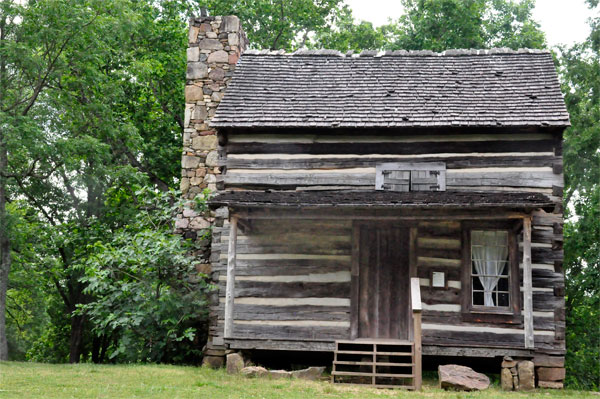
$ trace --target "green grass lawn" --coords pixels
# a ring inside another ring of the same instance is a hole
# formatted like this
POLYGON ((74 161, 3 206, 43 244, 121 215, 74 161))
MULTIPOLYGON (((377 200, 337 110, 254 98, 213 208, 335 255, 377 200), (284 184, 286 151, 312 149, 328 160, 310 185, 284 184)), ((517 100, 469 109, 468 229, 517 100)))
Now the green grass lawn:
POLYGON ((473 393, 445 392, 436 388, 434 380, 426 380, 423 391, 418 393, 404 391, 340 385, 333 385, 327 382, 312 382, 297 380, 279 380, 264 378, 249 378, 228 375, 222 370, 213 370, 205 368, 159 365, 55 365, 31 363, 7 362, 0 364, 0 398, 166 398, 170 399, 181 398, 209 399, 228 398, 280 398, 284 399, 301 398, 444 398, 573 398, 599 398, 594 393, 565 390, 561 391, 539 390, 534 393, 504 393, 495 386, 484 392, 473 393))

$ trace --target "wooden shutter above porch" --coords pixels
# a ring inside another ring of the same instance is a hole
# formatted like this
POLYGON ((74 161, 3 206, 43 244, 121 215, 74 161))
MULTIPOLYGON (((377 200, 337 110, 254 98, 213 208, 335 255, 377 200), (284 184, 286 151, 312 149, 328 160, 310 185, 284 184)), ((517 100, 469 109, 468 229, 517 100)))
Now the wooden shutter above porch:
POLYGON ((438 163, 383 163, 376 166, 376 190, 395 191, 401 192, 416 191, 446 191, 446 165, 442 162, 438 163))

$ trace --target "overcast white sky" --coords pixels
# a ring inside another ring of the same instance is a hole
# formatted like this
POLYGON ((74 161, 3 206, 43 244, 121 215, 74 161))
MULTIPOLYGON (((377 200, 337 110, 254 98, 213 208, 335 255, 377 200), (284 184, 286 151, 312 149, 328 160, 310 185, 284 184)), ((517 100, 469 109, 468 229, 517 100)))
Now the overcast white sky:
MULTIPOLYGON (((587 18, 591 16, 591 12, 587 7, 584 0, 537 0, 533 15, 535 20, 540 23, 542 29, 545 33, 550 46, 561 44, 570 45, 574 43, 583 41, 589 34, 589 27, 586 22, 587 18)), ((395 19, 402 14, 402 8, 399 0, 346 0, 347 4, 352 8, 354 16, 357 20, 369 21, 378 26, 386 23, 389 17, 395 19)))

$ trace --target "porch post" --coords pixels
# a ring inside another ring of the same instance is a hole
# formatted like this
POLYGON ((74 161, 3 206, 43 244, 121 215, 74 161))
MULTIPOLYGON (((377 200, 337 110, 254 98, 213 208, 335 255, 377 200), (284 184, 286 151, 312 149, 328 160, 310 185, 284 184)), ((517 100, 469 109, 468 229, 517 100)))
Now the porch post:
POLYGON ((230 219, 230 228, 228 246, 227 278, 226 283, 225 310, 224 338, 231 338, 233 331, 233 313, 234 301, 235 279, 236 255, 237 231, 237 224, 238 218, 233 214, 230 219))
POLYGON ((523 289, 524 311, 524 316, 525 348, 534 349, 533 309, 532 302, 532 276, 531 253, 531 216, 523 218, 523 289))

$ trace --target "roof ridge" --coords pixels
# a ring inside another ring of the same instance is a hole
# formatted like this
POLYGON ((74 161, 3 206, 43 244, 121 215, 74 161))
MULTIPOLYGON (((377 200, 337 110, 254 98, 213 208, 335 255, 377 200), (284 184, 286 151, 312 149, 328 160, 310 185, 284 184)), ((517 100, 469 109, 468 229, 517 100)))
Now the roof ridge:
POLYGON ((269 56, 324 56, 347 57, 360 57, 417 56, 454 56, 493 55, 516 54, 550 54, 550 51, 546 49, 536 49, 522 48, 515 50, 508 48, 493 48, 489 49, 449 49, 442 52, 436 52, 429 50, 397 50, 391 51, 365 50, 356 54, 353 50, 343 53, 337 50, 325 49, 312 50, 304 49, 299 49, 292 53, 285 52, 285 50, 247 50, 242 55, 269 56))

